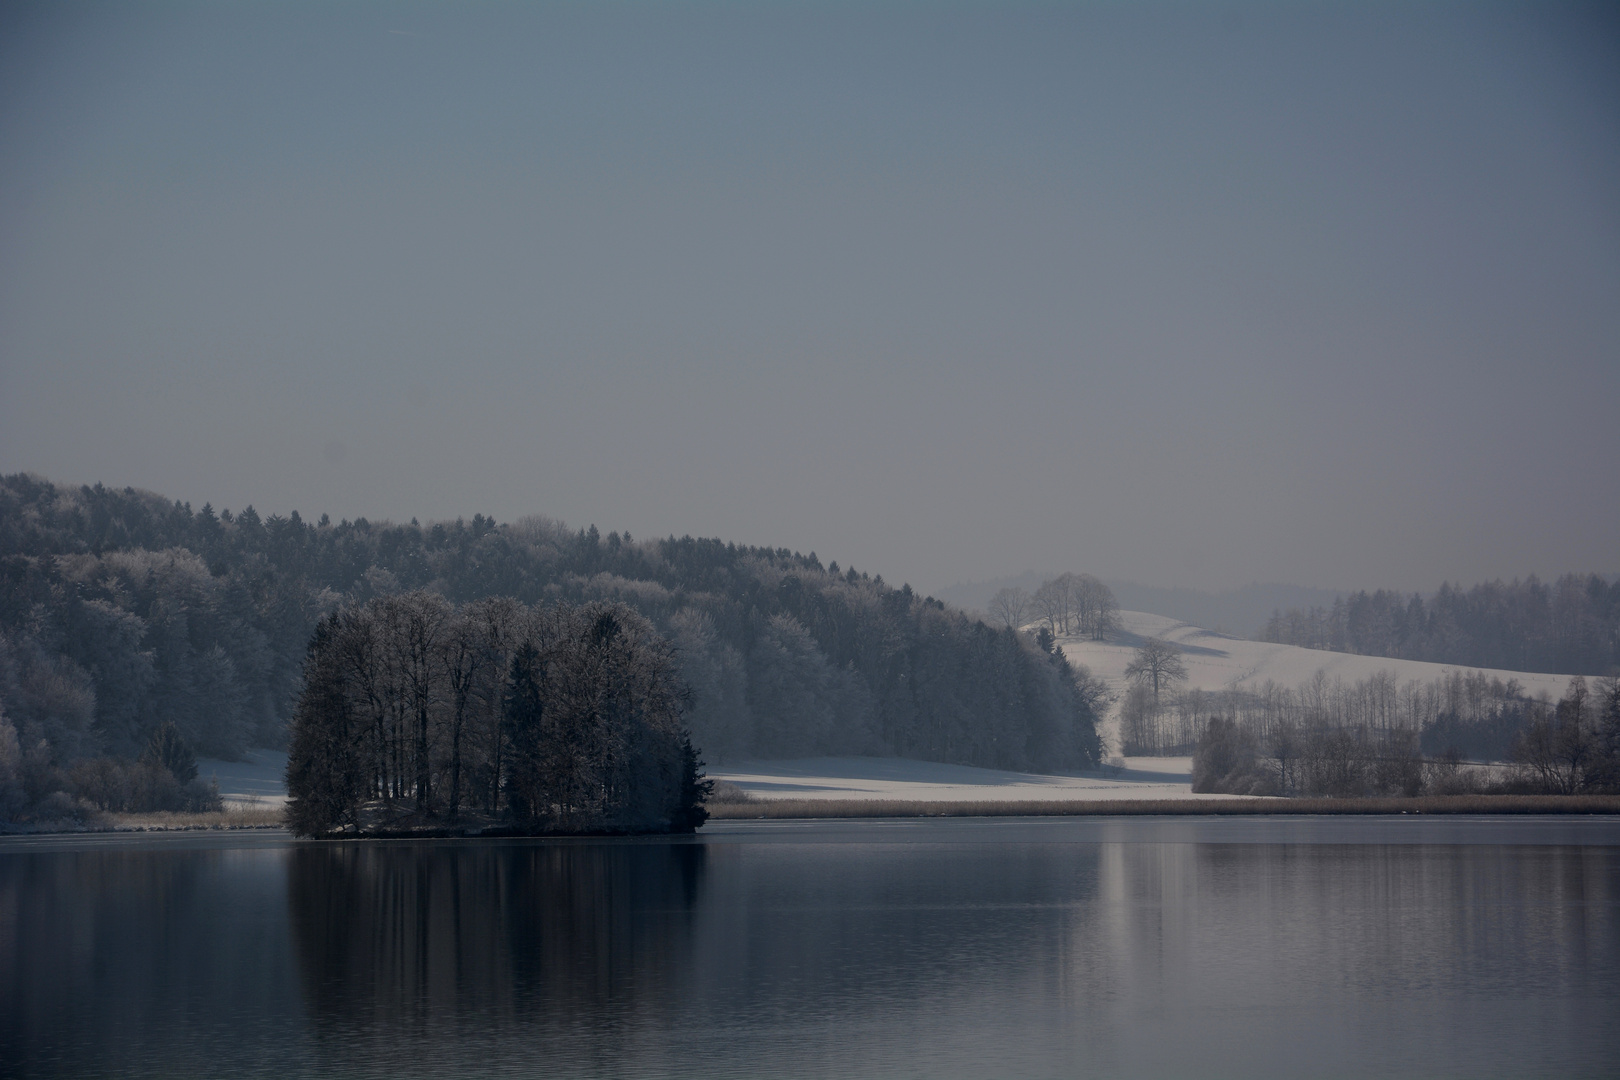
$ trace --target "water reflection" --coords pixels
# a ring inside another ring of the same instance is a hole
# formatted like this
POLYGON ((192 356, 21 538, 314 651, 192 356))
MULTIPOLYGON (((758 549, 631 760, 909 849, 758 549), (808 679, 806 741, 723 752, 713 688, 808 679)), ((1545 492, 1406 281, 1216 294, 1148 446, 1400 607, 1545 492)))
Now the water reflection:
POLYGON ((216 1076, 219 1062, 232 1060, 243 1044, 257 1044, 296 1023, 296 984, 292 982, 281 895, 285 851, 160 851, 113 849, 32 855, 0 854, 0 1075, 47 1076, 140 1075, 216 1076))
POLYGON ((1106 919, 1097 938, 1105 970, 1075 970, 1070 982, 1110 1023, 1115 1069, 1127 1075, 1522 1076, 1603 1076, 1620 1044, 1611 1018, 1620 1010, 1620 856, 1614 847, 1545 847, 1209 844, 1187 845, 1105 845, 1106 919))
POLYGON ((442 1024, 452 1031, 474 1013, 482 1024, 500 1018, 566 1023, 668 996, 691 961, 691 925, 704 875, 705 849, 697 844, 548 845, 498 844, 307 845, 291 852, 287 885, 293 933, 309 1016, 318 1026, 340 1028, 347 1037, 358 1031, 442 1024))
POLYGON ((666 1075, 700 1059, 711 1070, 814 1071, 860 1046, 863 1064, 916 1057, 908 1032, 954 1014, 958 1030, 982 1030, 999 1022, 999 1006, 1059 985, 1071 945, 1067 913, 1096 895, 1097 850, 1088 846, 1060 857, 1024 846, 986 850, 921 846, 876 851, 859 846, 515 845, 318 846, 292 852, 288 881, 292 929, 308 1015, 328 1061, 378 1076, 440 1058, 446 1068, 467 1057, 555 1070, 556 1075, 666 1075))
POLYGON ((994 829, 939 821, 907 829, 731 830, 691 842, 330 844, 195 850, 180 845, 24 854, 0 847, 0 1074, 31 1076, 938 1076, 1607 1076, 1620 1045, 1620 849, 1612 836, 1587 844, 1298 843, 1294 825, 1278 831, 1287 842, 1190 842, 1150 825, 1101 833, 1086 826, 994 829))

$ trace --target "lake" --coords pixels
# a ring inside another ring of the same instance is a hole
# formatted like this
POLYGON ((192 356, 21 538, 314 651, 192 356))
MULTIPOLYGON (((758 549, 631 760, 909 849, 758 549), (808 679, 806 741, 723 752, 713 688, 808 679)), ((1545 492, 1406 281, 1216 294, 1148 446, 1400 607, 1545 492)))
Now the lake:
POLYGON ((1294 818, 962 819, 714 822, 693 839, 299 843, 278 832, 0 838, 0 1073, 7 1076, 632 1077, 1366 1077, 1615 1076, 1620 1050, 1620 820, 1609 818, 1294 818))

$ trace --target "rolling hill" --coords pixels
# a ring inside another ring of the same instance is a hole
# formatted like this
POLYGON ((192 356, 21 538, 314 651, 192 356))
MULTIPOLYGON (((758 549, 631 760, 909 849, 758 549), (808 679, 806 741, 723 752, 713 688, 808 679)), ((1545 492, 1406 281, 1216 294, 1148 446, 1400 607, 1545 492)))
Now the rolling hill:
POLYGON ((1104 724, 1111 728, 1117 721, 1119 705, 1128 686, 1124 671, 1145 639, 1158 636, 1178 646, 1188 673, 1185 689, 1255 691, 1268 682, 1295 688, 1310 681, 1321 670, 1331 680, 1357 682, 1382 672, 1392 673, 1399 683, 1431 683, 1453 672, 1481 671, 1492 678, 1517 681, 1526 696, 1558 699, 1569 685, 1570 676, 1489 669, 1462 668, 1457 666, 1317 650, 1233 637, 1164 616, 1135 611, 1121 611, 1119 631, 1103 642, 1061 636, 1058 642, 1071 663, 1084 666, 1106 683, 1116 699, 1104 724))

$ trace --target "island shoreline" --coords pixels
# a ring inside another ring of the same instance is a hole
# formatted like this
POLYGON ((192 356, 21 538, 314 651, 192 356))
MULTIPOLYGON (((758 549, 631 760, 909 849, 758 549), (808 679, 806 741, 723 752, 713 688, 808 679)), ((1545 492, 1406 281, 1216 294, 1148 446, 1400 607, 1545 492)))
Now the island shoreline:
MULTIPOLYGON (((884 799, 777 799, 713 804, 708 808, 710 821, 914 818, 1347 816, 1443 815, 1448 816, 1620 816, 1620 795, 1461 795, 1371 798, 1252 798, 1144 800, 1039 801, 1029 800, 939 801, 884 799)), ((198 820, 206 815, 190 815, 182 822, 166 821, 156 814, 153 820, 130 820, 0 829, 0 838, 61 835, 149 835, 154 833, 241 832, 273 831, 287 828, 282 822, 261 819, 250 824, 224 816, 217 822, 198 820)), ((480 828, 445 826, 328 835, 311 839, 338 841, 445 839, 614 839, 642 836, 689 836, 693 833, 522 833, 508 828, 480 828)))

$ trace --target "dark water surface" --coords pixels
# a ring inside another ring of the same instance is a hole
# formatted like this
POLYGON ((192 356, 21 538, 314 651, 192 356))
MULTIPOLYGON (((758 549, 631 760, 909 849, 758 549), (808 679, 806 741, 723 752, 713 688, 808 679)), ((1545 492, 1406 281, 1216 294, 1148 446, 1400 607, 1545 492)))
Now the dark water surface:
POLYGON ((689 840, 297 843, 278 833, 0 839, 0 1076, 662 1077, 1484 1077, 1620 1075, 1620 819, 1291 818, 1287 819, 1041 819, 714 823, 689 840))

